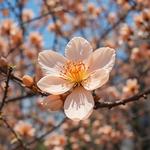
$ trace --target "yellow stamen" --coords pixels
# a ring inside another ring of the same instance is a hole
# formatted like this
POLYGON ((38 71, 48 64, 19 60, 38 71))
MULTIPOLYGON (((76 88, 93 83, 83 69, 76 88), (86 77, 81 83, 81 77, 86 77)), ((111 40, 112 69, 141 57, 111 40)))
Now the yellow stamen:
POLYGON ((83 62, 80 61, 76 62, 70 61, 66 63, 63 67, 61 72, 61 76, 67 80, 71 81, 69 82, 79 83, 84 80, 87 79, 88 75, 89 77, 87 70, 87 68, 83 62))

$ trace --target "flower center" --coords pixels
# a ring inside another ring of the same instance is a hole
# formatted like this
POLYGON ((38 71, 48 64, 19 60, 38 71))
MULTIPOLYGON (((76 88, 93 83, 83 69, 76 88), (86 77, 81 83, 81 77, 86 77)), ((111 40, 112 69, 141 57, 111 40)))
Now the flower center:
POLYGON ((61 72, 61 76, 67 80, 71 81, 69 82, 79 83, 84 80, 88 78, 89 74, 88 76, 87 68, 88 69, 82 61, 75 62, 71 61, 67 62, 63 67, 61 72))

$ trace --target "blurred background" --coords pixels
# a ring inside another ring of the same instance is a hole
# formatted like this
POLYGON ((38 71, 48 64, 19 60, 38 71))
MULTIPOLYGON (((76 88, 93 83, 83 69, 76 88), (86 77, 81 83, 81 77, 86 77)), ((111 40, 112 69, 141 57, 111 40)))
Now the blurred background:
POLYGON ((61 110, 55 112, 49 111, 49 108, 42 105, 44 97, 40 95, 35 87, 29 88, 24 86, 31 82, 36 83, 43 75, 37 61, 38 53, 44 50, 50 49, 58 52, 64 55, 65 46, 72 37, 77 36, 83 37, 91 43, 94 49, 106 46, 116 49, 117 57, 115 66, 111 74, 109 82, 101 88, 94 91, 96 96, 102 101, 114 101, 126 98, 141 92, 150 87, 150 0, 55 0, 0 0, 0 113, 0 150, 22 150, 26 149, 33 150, 150 150, 150 97, 146 95, 138 101, 124 105, 117 106, 111 109, 104 108, 96 109, 89 119, 79 122, 75 122, 67 119, 61 110), (27 74, 27 83, 22 84, 22 77, 27 74), (1 104, 5 101, 3 106, 1 104))

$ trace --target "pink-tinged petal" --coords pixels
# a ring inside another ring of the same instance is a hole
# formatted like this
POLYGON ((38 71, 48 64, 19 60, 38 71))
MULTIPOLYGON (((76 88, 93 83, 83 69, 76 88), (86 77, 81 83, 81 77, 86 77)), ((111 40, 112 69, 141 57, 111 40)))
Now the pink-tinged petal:
POLYGON ((81 37, 74 37, 74 38, 70 40, 70 41, 67 45, 65 51, 65 55, 69 60, 76 61, 86 59, 92 52, 93 51, 91 46, 89 42, 83 38, 81 37))
POLYGON ((108 69, 106 70, 111 71, 112 67, 113 68, 115 61, 115 57, 116 53, 114 49, 106 47, 102 47, 104 48, 100 48, 94 51, 91 56, 87 59, 87 61, 89 68, 89 72, 92 72, 98 69, 103 68, 108 69))
MULTIPOLYGON (((91 109, 88 113, 82 120, 84 120, 88 119, 93 112, 93 108, 91 108, 91 109)), ((81 120, 76 120, 79 121, 81 120)))
POLYGON ((61 78, 52 76, 46 76, 42 78, 38 81, 37 86, 43 91, 47 92, 51 94, 58 95, 64 93, 68 91, 73 87, 73 83, 71 83, 61 78))
POLYGON ((90 91, 85 90, 83 87, 76 87, 72 92, 66 99, 64 105, 64 111, 67 117, 71 119, 76 121, 83 120, 88 117, 89 117, 89 116, 92 112, 94 106, 94 102, 93 97, 90 91))
POLYGON ((91 91, 100 87, 106 83, 108 81, 109 77, 109 71, 106 69, 100 69, 98 70, 97 70, 91 74, 89 78, 88 79, 83 81, 82 84, 84 88, 91 91))
POLYGON ((38 60, 39 63, 41 67, 46 75, 54 75, 59 76, 60 65, 61 66, 62 66, 66 63, 67 59, 63 56, 58 53, 51 50, 46 50, 44 51, 39 53, 38 60))
POLYGON ((79 121, 88 119, 93 112, 93 106, 90 111, 89 109, 89 111, 86 116, 81 119, 79 118, 71 119, 74 121, 79 121))

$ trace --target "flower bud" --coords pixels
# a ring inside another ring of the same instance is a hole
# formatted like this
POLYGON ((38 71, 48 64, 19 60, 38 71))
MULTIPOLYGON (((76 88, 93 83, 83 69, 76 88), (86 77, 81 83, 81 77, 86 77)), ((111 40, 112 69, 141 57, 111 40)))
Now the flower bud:
POLYGON ((30 124, 26 122, 20 121, 14 126, 14 130, 19 134, 23 136, 27 136, 32 137, 35 135, 35 128, 33 128, 31 124, 30 124))
POLYGON ((61 109, 63 106, 63 101, 59 95, 50 95, 44 99, 42 103, 44 105, 42 106, 49 110, 53 111, 57 111, 61 109))
POLYGON ((93 3, 89 3, 88 6, 88 11, 92 14, 93 13, 95 9, 95 5, 93 3))
POLYGON ((6 58, 2 57, 0 57, 0 67, 7 67, 8 66, 8 62, 6 58))
POLYGON ((28 87, 31 87, 34 83, 33 78, 32 77, 28 75, 24 75, 22 79, 24 85, 28 87))

